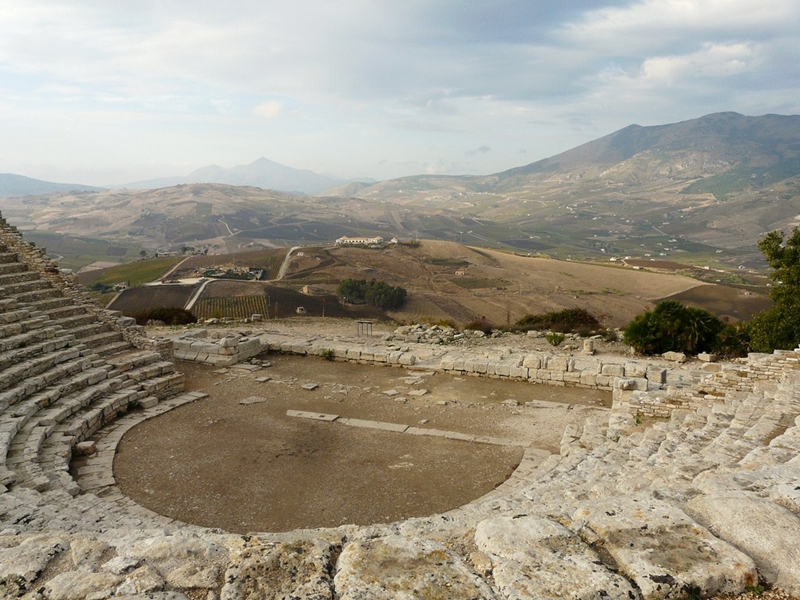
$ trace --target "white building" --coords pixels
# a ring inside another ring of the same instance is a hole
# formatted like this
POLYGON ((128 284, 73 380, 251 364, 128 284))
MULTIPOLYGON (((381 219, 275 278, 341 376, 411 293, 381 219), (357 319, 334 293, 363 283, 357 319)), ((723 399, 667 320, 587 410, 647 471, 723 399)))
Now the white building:
POLYGON ((373 237, 354 237, 342 236, 336 240, 336 246, 368 246, 379 245, 383 243, 383 238, 379 236, 373 237))

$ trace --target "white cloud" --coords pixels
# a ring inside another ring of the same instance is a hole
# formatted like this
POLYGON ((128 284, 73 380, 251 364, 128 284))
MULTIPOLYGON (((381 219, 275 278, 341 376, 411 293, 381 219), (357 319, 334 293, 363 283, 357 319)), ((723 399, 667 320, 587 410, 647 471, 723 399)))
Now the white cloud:
POLYGON ((253 109, 253 114, 268 119, 274 119, 280 116, 283 107, 282 103, 275 101, 268 101, 260 104, 253 109))
POLYGON ((107 139, 112 130, 119 160, 202 166, 208 162, 231 165, 263 156, 294 166, 335 173, 365 175, 364 168, 376 168, 375 156, 386 160, 374 176, 412 175, 412 170, 495 172, 519 164, 518 148, 527 148, 533 161, 635 122, 654 125, 728 109, 751 114, 800 111, 800 3, 778 0, 599 0, 590 3, 541 0, 418 0, 394 3, 365 0, 304 0, 290 3, 201 0, 98 2, 94 0, 8 0, 0 11, 0 122, 7 150, 0 149, 3 171, 30 164, 107 164, 115 158, 107 139))

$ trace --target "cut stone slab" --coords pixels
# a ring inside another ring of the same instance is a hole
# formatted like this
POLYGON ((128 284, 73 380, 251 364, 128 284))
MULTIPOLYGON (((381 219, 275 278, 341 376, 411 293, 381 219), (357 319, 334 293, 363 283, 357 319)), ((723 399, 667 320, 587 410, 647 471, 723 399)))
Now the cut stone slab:
POLYGON ((399 391, 395 389, 388 389, 390 390, 385 390, 381 393, 390 397, 399 395, 399 391))
POLYGON ((761 574, 767 582, 795 596, 800 595, 800 518, 785 508, 765 499, 746 497, 717 497, 701 496, 691 501, 688 506, 690 514, 724 540, 734 545, 754 559, 761 574))
POLYGON ((579 598, 589 600, 629 600, 637 597, 635 588, 625 579, 604 566, 596 552, 563 526, 547 519, 529 516, 519 517, 498 517, 482 521, 476 529, 475 540, 479 550, 490 556, 492 564, 494 581, 505 597, 517 599, 560 598, 579 598))
POLYGON ((415 537, 388 536, 381 538, 355 542, 345 545, 337 563, 338 569, 334 579, 337 596, 340 600, 397 600, 479 599, 492 600, 496 598, 489 586, 467 567, 463 561, 444 546, 434 541, 415 537))
POLYGON ((346 419, 339 419, 339 422, 350 426, 402 433, 406 431, 409 427, 408 425, 374 421, 349 418, 346 419))
POLYGON ((318 388, 319 384, 311 382, 310 383, 306 383, 301 385, 301 388, 305 390, 312 391, 318 388))
POLYGON ((247 405, 259 403, 263 403, 268 401, 268 398, 260 396, 251 396, 243 399, 238 402, 242 405, 247 405))
POLYGON ((287 410, 287 416, 301 418, 310 419, 320 421, 331 422, 336 421, 339 417, 339 415, 331 414, 309 412, 307 411, 287 410))
POLYGON ((579 527, 584 538, 596 538, 615 560, 620 570, 637 584, 645 600, 699 593, 703 598, 725 593, 738 594, 759 581, 753 560, 726 542, 715 537, 678 508, 666 502, 642 495, 583 503, 573 515, 573 528, 579 527))
POLYGON ((261 368, 260 366, 247 363, 239 363, 231 366, 232 368, 240 370, 253 371, 260 370, 261 368))
POLYGON ((427 389, 413 389, 415 390, 410 390, 408 393, 409 396, 420 397, 425 395, 429 393, 427 389))
POLYGON ((255 381, 258 383, 264 383, 269 381, 273 379, 272 378, 271 376, 265 376, 261 377, 255 378, 255 381))

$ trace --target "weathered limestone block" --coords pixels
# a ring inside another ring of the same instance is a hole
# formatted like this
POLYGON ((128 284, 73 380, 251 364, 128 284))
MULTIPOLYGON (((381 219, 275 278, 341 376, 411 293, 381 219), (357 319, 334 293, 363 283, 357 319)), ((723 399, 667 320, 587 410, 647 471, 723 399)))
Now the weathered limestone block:
POLYGON ((619 364, 602 364, 600 374, 610 377, 624 377, 624 366, 619 364))
POLYGON ((225 583, 221 591, 220 600, 239 600, 246 599, 281 600, 291 598, 301 598, 309 600, 332 600, 334 595, 331 577, 333 545, 323 540, 300 541, 284 544, 265 543, 255 537, 242 540, 232 552, 231 562, 224 576, 225 583))
POLYGON ((643 495, 585 502, 573 515, 573 526, 588 527, 585 536, 596 536, 615 560, 621 571, 638 585, 645 600, 676 596, 694 591, 706 597, 722 593, 738 594, 757 583, 757 571, 752 559, 700 526, 682 511, 671 504, 643 495))
POLYGON ((440 362, 439 367, 442 371, 450 371, 454 370, 454 358, 450 356, 446 356, 441 358, 440 362))
POLYGON ((659 367, 652 366, 648 366, 646 372, 646 378, 651 382, 659 384, 665 384, 667 381, 667 369, 659 367))
POLYGON ((762 576, 770 583, 793 595, 800 595, 800 518, 788 510, 770 501, 757 498, 732 496, 726 497, 701 496, 689 502, 688 511, 701 523, 709 527, 720 537, 746 553, 754 559, 762 576))
POLYGON ((617 378, 614 383, 614 387, 621 390, 632 391, 647 391, 648 387, 648 380, 643 378, 617 378))
POLYGON ((647 365, 641 363, 633 362, 629 362, 624 365, 624 376, 632 378, 642 378, 646 377, 647 365))
POLYGON ((495 374, 502 377, 510 377, 512 365, 509 363, 504 363, 495 363, 494 368, 495 374))
POLYGON ((15 539, 7 537, 3 539, 2 548, 0 548, 0 594, 4 597, 15 597, 31 590, 36 580, 50 562, 67 548, 68 544, 64 537, 42 534, 23 539, 16 545, 15 539))
POLYGON ((530 369, 537 369, 541 368, 542 361, 540 356, 536 355, 529 355, 524 358, 523 363, 523 367, 530 369))
POLYGON ((57 575, 44 585, 44 597, 50 600, 76 600, 80 598, 97 597, 110 597, 121 581, 121 577, 108 572, 68 571, 57 575))
POLYGON ((511 367, 508 372, 508 377, 513 377, 517 379, 528 379, 530 373, 527 367, 511 367))
POLYGON ((227 336, 219 340, 218 345, 224 348, 231 348, 238 347, 239 343, 239 338, 232 336, 227 336))
POLYGON ((115 590, 115 596, 133 596, 137 595, 150 594, 164 590, 165 582, 163 578, 156 569, 148 565, 137 568, 125 576, 123 581, 119 584, 115 590))
POLYGON ((685 354, 680 352, 666 352, 661 355, 664 359, 681 363, 686 362, 687 358, 685 354))
POLYGON ((479 549, 490 557, 493 568, 494 581, 505 597, 518 599, 529 598, 576 598, 601 600, 606 599, 629 600, 636 597, 635 589, 628 581, 603 566, 598 555, 563 526, 547 519, 527 516, 518 518, 510 517, 498 517, 482 521, 476 529, 475 540, 479 549))
POLYGON ((338 599, 343 600, 418 600, 447 598, 458 599, 474 598, 491 599, 495 597, 488 585, 469 569, 461 559, 437 542, 413 537, 390 536, 381 538, 355 542, 346 545, 340 555, 334 580, 338 599))
POLYGON ((567 371, 568 365, 568 358, 564 356, 549 356, 546 365, 548 370, 556 372, 562 372, 567 371))
POLYGON ((413 366, 416 362, 416 355, 406 352, 405 352, 400 355, 398 363, 404 366, 413 366))

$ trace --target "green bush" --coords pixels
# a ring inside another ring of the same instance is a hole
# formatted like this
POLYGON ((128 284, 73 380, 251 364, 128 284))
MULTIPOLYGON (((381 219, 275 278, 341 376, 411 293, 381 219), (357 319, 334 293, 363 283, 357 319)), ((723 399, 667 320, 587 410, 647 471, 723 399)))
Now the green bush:
POLYGON ((150 321, 160 321, 167 325, 184 325, 196 322, 196 318, 192 313, 181 308, 176 308, 156 307, 137 312, 131 315, 136 321, 138 325, 145 325, 150 321))
POLYGON ((566 333, 579 333, 584 334, 601 329, 601 324, 596 317, 584 309, 578 308, 572 308, 559 311, 535 315, 527 314, 517 321, 511 329, 517 331, 548 330, 566 333))
POLYGON ((723 358, 734 358, 746 356, 750 349, 750 328, 748 324, 744 323, 738 323, 734 324, 726 324, 721 331, 717 334, 713 347, 713 351, 719 356, 723 358))
POLYGON ((694 354, 713 350, 717 335, 725 327, 722 322, 706 310, 694 307, 687 307, 677 301, 667 300, 661 302, 652 310, 639 314, 624 330, 624 341, 641 354, 654 355, 670 351, 694 354))
POLYGON ((548 342, 553 346, 559 346, 565 340, 565 336, 563 333, 555 332, 548 332, 545 337, 548 342))

